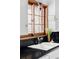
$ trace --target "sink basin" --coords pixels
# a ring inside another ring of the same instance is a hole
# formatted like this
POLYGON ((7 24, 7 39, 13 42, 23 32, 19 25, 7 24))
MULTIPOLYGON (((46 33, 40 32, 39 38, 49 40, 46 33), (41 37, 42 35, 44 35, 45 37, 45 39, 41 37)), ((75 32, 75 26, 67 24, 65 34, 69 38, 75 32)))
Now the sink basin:
POLYGON ((44 50, 46 51, 51 49, 59 45, 58 43, 48 42, 45 42, 35 45, 28 46, 28 47, 37 49, 44 50))

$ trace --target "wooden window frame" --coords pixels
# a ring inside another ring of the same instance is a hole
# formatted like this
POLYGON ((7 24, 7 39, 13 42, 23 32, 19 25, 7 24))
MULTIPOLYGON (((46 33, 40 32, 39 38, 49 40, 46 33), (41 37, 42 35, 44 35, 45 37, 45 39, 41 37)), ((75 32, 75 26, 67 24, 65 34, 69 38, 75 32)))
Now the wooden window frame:
MULTIPOLYGON (((35 7, 33 7, 33 14, 29 14, 32 15, 33 15, 33 21, 34 21, 33 24, 33 33, 30 33, 26 35, 21 35, 20 38, 33 36, 37 35, 41 36, 39 35, 47 35, 48 22, 48 5, 46 5, 41 3, 39 4, 42 4, 43 8, 44 6, 44 32, 39 33, 35 33, 35 24, 34 26, 35 22, 34 24, 35 20, 35 17, 34 16, 38 16, 40 15, 35 15, 35 9, 34 11, 35 7)), ((28 1, 29 6, 30 5, 34 5, 32 6, 37 5, 38 5, 37 2, 30 2, 28 1)), ((42 18, 41 15, 40 17, 42 18)), ((41 14, 42 14, 42 13, 41 12, 41 14)), ((42 20, 42 19, 41 18, 41 20, 42 20)), ((41 25, 42 25, 42 24, 41 23, 41 25)))

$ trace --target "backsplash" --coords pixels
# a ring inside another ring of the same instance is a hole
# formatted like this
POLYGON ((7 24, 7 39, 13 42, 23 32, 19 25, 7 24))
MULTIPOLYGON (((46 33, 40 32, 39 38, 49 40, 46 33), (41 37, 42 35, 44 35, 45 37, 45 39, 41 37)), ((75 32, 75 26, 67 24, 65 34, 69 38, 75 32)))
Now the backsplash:
POLYGON ((31 46, 29 45, 39 44, 43 42, 47 42, 47 36, 43 37, 37 38, 27 40, 21 41, 20 42, 20 47, 31 46))
POLYGON ((52 32, 51 36, 51 40, 52 40, 57 43, 59 43, 59 32, 52 32))

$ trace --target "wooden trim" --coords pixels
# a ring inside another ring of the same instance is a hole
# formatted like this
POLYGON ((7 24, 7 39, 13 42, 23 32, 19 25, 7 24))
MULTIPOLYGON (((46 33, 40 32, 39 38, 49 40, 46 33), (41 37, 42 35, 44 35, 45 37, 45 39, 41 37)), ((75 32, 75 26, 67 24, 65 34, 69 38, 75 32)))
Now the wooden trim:
MULTIPOLYGON (((40 5, 41 9, 41 15, 43 15, 42 5, 40 5)), ((41 22, 42 24, 43 22, 42 23, 43 19, 43 18, 41 16, 41 22)), ((42 32, 42 27, 43 29, 42 25, 41 23, 41 29, 42 32)))
POLYGON ((35 12, 35 5, 33 3, 33 16, 32 14, 33 20, 33 35, 35 32, 35 24, 34 26, 35 22, 35 16, 34 18, 35 12))
POLYGON ((45 24, 44 22, 45 26, 44 29, 45 27, 45 32, 47 35, 48 23, 48 8, 47 6, 44 10, 44 15, 45 13, 44 19, 45 17, 44 21, 45 19, 45 24))
POLYGON ((33 35, 34 34, 30 33, 27 35, 20 35, 20 38, 29 37, 33 35))
POLYGON ((41 36, 38 35, 36 36, 32 36, 28 37, 20 38, 20 40, 27 40, 35 38, 47 36, 48 35, 39 35, 41 36))
POLYGON ((40 2, 38 2, 34 0, 28 0, 28 4, 33 5, 33 4, 38 5, 38 3, 44 7, 47 8, 48 5, 46 4, 44 4, 40 2))
POLYGON ((33 4, 38 5, 38 3, 34 0, 28 0, 28 4, 32 4, 31 5, 33 4))
POLYGON ((28 37, 37 35, 41 36, 39 35, 45 35, 44 32, 39 32, 41 33, 36 33, 32 34, 34 33, 30 33, 27 35, 20 35, 20 38, 28 37))

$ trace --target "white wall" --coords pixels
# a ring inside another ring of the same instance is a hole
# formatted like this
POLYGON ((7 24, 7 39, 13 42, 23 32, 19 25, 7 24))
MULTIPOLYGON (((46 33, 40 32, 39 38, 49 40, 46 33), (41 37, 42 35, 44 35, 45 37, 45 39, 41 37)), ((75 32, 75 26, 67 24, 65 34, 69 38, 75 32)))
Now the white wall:
POLYGON ((48 28, 55 32, 58 31, 59 31, 59 0, 51 0, 49 4, 48 5, 48 28))
POLYGON ((27 7, 28 0, 20 0, 20 35, 28 34, 27 33, 27 28, 28 30, 27 24, 28 20, 26 19, 28 19, 27 14, 28 5, 27 7))
POLYGON ((55 31, 55 18, 54 20, 55 12, 55 0, 51 0, 49 4, 48 5, 48 28, 52 30, 53 31, 55 31))
POLYGON ((55 31, 59 31, 59 0, 55 0, 55 31))
POLYGON ((59 0, 55 0, 55 13, 57 18, 59 18, 59 0))

